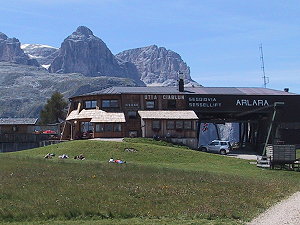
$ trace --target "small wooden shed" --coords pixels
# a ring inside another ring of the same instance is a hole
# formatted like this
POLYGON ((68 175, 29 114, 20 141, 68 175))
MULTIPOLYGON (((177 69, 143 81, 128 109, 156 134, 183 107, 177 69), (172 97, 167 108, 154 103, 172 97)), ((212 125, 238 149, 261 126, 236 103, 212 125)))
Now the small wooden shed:
POLYGON ((140 114, 141 119, 142 137, 152 138, 157 137, 166 138, 175 143, 180 143, 188 146, 192 148, 197 148, 197 124, 198 118, 194 111, 190 110, 178 110, 174 111, 166 110, 154 110, 152 111, 138 111, 139 116, 140 114))
POLYGON ((33 133, 35 129, 35 125, 36 125, 38 119, 36 118, 0 118, 0 133, 3 134, 26 134, 33 133))

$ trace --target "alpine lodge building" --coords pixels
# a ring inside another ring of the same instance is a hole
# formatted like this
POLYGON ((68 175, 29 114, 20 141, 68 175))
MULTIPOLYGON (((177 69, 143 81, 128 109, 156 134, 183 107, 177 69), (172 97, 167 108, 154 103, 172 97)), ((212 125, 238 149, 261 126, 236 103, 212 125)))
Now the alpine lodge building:
POLYGON ((174 143, 186 145, 192 148, 198 148, 200 123, 206 123, 223 124, 229 122, 239 123, 239 142, 245 144, 250 143, 259 152, 264 143, 271 143, 300 144, 300 95, 291 93, 287 90, 281 91, 264 88, 185 87, 181 78, 178 87, 112 87, 96 92, 69 98, 71 103, 63 133, 63 139, 102 138, 136 137, 155 138, 162 138, 174 143))

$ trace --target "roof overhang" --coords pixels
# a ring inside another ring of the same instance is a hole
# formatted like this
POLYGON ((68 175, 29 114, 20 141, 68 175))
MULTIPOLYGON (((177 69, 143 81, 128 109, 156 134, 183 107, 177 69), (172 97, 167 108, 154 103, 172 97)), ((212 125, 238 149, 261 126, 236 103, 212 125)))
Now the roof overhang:
POLYGON ((74 120, 86 119, 90 119, 90 122, 97 123, 115 123, 126 122, 124 113, 120 112, 106 112, 102 110, 96 109, 90 109, 88 110, 84 109, 79 112, 78 110, 73 110, 66 119, 67 121, 74 120))
POLYGON ((195 112, 191 110, 172 111, 168 110, 158 110, 156 111, 138 111, 138 113, 141 117, 143 119, 165 119, 169 120, 173 119, 184 120, 197 120, 199 119, 195 112))
POLYGON ((37 123, 38 119, 39 118, 0 118, 0 125, 35 125, 37 123))

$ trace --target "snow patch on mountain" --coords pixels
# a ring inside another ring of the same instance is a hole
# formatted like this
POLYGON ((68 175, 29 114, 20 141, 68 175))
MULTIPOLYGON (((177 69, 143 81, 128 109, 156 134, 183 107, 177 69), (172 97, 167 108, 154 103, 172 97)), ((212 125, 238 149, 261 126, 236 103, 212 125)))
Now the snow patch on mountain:
POLYGON ((58 48, 52 46, 41 44, 21 44, 21 49, 36 49, 45 48, 49 48, 58 50, 58 48))
POLYGON ((43 67, 48 70, 48 68, 49 68, 51 64, 46 64, 48 65, 40 65, 43 67))
POLYGON ((51 64, 54 59, 58 54, 59 49, 48 45, 40 44, 23 44, 22 43, 21 48, 31 59, 36 59, 39 63, 41 65, 44 67, 46 67, 42 65, 47 65, 51 64))

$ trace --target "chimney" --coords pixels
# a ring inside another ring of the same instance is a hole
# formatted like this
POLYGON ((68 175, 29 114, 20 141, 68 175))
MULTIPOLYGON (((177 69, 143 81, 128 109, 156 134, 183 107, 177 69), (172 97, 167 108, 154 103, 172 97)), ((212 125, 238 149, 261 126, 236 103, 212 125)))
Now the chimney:
POLYGON ((179 72, 179 79, 178 83, 179 87, 179 92, 184 92, 184 82, 183 73, 181 72, 179 72))
POLYGON ((284 92, 289 92, 289 88, 284 88, 284 92))

